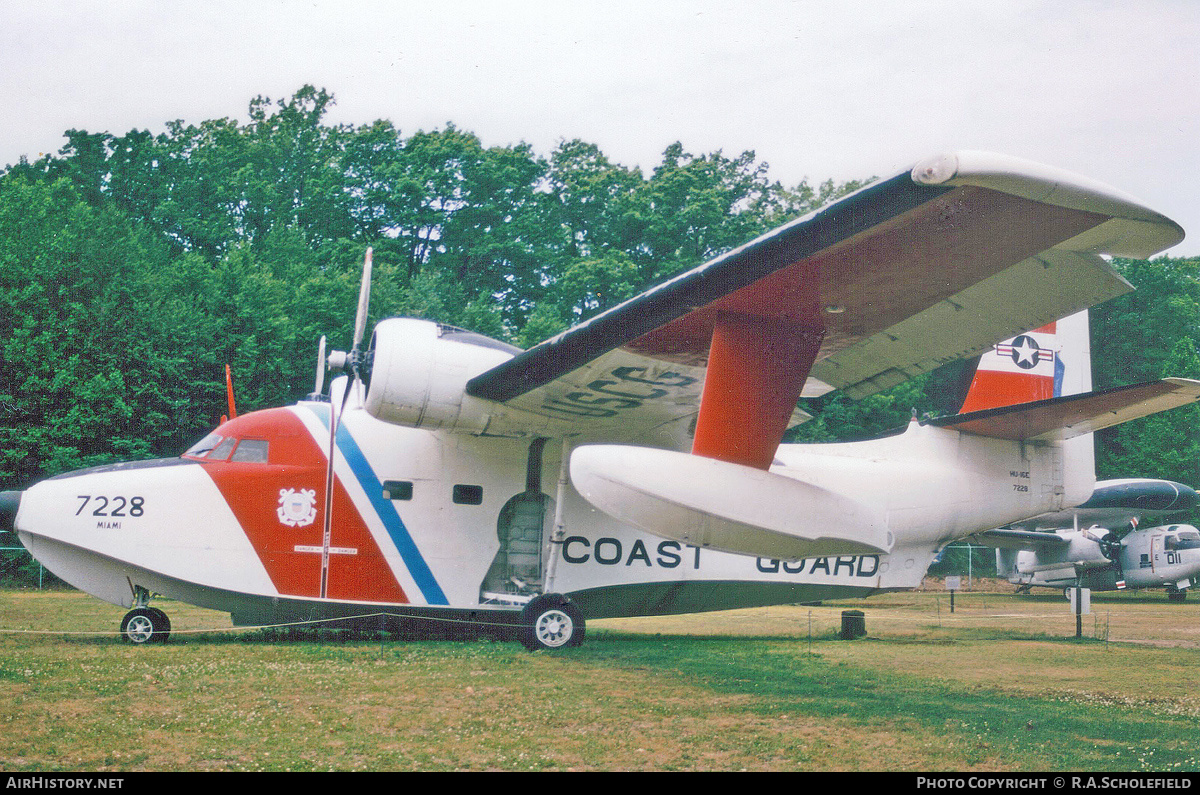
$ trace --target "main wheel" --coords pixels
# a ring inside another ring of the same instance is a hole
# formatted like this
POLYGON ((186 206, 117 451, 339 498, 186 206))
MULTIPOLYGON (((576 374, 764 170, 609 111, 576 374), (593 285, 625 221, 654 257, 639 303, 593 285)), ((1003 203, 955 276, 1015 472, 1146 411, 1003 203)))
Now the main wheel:
POLYGON ((156 608, 134 608, 126 614, 121 624, 121 634, 124 641, 138 645, 154 642, 163 644, 169 638, 170 630, 170 621, 164 612, 156 608))
POLYGON ((578 646, 582 643, 585 632, 585 622, 580 612, 566 597, 559 594, 544 594, 533 599, 522 611, 522 642, 531 651, 541 649, 554 649, 578 646))

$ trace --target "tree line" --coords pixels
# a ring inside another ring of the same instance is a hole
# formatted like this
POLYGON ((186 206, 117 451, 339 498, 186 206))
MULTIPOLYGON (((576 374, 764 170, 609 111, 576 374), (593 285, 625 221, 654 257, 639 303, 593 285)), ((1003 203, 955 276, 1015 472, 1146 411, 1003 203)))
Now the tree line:
MULTIPOLYGON (((526 347, 870 181, 780 184, 753 152, 693 154, 674 142, 649 172, 612 162, 594 143, 564 139, 546 156, 523 143, 485 148, 476 135, 452 125, 406 135, 383 119, 360 126, 327 123, 333 95, 307 85, 287 99, 254 98, 245 120, 170 121, 160 134, 135 129, 122 135, 70 129, 60 152, 9 165, 0 177, 0 489, 19 488, 49 474, 113 461, 176 455, 213 426, 224 410, 224 365, 232 367, 240 411, 292 402, 311 390, 318 337, 348 346, 363 250, 376 249, 371 320, 392 315, 419 316, 455 324, 526 347)), ((1097 389, 1170 375, 1200 377, 1200 260, 1163 258, 1150 262, 1117 260, 1116 266, 1140 290, 1093 310, 1094 375, 1097 389)), ((1097 450, 1100 476, 1159 476, 1198 485, 1197 409, 1188 408, 1103 433, 1097 450)), ((796 441, 859 438, 904 424, 912 411, 944 413, 956 372, 952 366, 856 403, 834 394, 807 406, 817 417, 794 431, 796 441)))

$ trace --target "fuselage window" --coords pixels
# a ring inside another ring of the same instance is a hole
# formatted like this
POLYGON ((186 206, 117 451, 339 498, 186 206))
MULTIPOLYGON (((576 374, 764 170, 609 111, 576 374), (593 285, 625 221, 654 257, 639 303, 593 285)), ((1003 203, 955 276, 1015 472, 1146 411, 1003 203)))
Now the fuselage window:
POLYGON ((453 487, 453 502, 458 504, 477 505, 481 504, 483 500, 483 490, 482 486, 476 485, 470 485, 458 484, 453 487))
POLYGON ((264 463, 268 463, 268 451, 269 443, 264 440, 253 440, 247 439, 241 441, 234 452, 230 460, 235 462, 264 463))
POLYGON ((413 483, 408 481, 397 481, 389 480, 383 482, 382 486, 384 498, 391 500, 411 500, 413 496, 413 483))

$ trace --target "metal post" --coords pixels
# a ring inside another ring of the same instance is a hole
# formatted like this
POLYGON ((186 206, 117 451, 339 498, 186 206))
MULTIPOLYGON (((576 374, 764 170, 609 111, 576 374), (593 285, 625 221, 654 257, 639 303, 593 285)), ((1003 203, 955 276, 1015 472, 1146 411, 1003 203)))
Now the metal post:
POLYGON ((1076 624, 1076 639, 1082 639, 1082 589, 1078 583, 1075 588, 1075 602, 1076 624))

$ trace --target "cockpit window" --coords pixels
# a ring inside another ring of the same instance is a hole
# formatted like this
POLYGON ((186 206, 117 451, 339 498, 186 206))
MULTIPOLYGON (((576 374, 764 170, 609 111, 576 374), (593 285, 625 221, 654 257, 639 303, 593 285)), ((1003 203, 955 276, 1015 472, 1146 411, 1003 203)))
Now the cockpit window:
POLYGON ((224 439, 220 444, 207 455, 207 460, 227 460, 238 440, 234 438, 230 437, 224 439))
POLYGON ((1177 535, 1167 536, 1164 541, 1164 549, 1171 550, 1200 549, 1200 533, 1194 533, 1182 532, 1177 535))
POLYGON ((203 457, 221 443, 222 437, 215 432, 207 435, 203 439, 191 446, 188 450, 182 454, 186 457, 203 457))
POLYGON ((224 437, 214 431, 183 453, 183 457, 213 461, 225 461, 251 463, 269 463, 269 442, 265 440, 245 439, 240 440, 235 437, 224 437))
POLYGON ((245 439, 239 443, 230 460, 234 462, 268 463, 268 451, 269 443, 264 440, 245 439))

